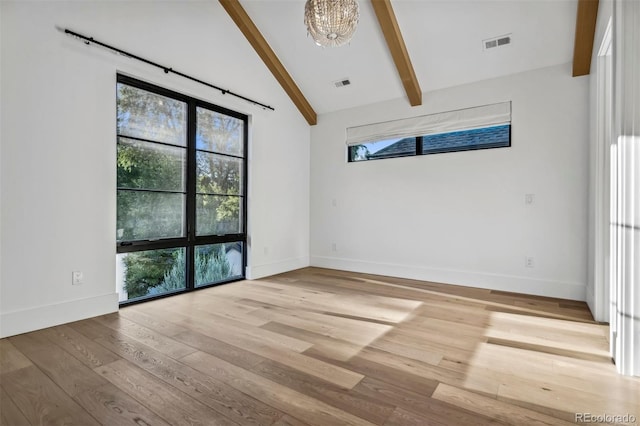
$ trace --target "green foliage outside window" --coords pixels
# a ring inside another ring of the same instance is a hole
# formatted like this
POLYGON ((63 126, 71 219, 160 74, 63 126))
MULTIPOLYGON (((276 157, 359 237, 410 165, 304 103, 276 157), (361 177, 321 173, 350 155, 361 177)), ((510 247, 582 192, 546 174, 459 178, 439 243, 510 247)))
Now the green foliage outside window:
MULTIPOLYGON (((125 277, 125 284, 129 299, 169 292, 185 288, 186 284, 185 267, 185 249, 172 249, 145 251, 129 253, 125 256, 123 261, 126 268, 125 277)), ((222 244, 196 247, 195 254, 195 285, 202 285, 223 281, 231 277, 233 273, 231 265, 226 256, 226 246, 222 244)))

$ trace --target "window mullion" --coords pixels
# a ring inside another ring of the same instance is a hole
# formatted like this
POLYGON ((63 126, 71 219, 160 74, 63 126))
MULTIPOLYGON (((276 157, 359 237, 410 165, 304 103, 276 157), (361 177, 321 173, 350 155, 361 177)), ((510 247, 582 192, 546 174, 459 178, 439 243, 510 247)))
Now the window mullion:
POLYGON ((196 171, 197 167, 196 160, 196 137, 197 133, 196 110, 196 103, 192 100, 188 102, 187 125, 187 190, 186 214, 187 224, 187 239, 189 243, 187 249, 187 275, 187 288, 192 290, 195 286, 195 251, 194 247, 196 231, 196 171))

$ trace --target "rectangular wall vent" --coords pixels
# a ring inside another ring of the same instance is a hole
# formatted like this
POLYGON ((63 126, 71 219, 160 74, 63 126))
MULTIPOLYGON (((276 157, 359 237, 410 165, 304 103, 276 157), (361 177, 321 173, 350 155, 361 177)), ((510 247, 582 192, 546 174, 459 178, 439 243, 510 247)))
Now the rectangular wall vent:
POLYGON ((511 44, 512 40, 512 34, 508 34, 506 35, 500 36, 488 39, 483 40, 483 50, 489 50, 495 48, 500 47, 511 44))
POLYGON ((341 87, 346 86, 351 84, 350 80, 348 79, 342 79, 334 82, 335 87, 341 87))

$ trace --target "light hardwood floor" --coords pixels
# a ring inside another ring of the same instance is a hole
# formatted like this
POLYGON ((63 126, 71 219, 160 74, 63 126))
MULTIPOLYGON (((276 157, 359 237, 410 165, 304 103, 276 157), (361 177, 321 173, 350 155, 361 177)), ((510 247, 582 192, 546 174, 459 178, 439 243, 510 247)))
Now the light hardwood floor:
POLYGON ((640 379, 618 376, 608 354, 607 327, 594 323, 585 303, 315 268, 308 268, 256 281, 244 281, 124 308, 116 313, 0 340, 1 424, 156 425, 272 424, 277 425, 562 425, 576 422, 576 412, 597 415, 632 415, 640 419, 640 379))

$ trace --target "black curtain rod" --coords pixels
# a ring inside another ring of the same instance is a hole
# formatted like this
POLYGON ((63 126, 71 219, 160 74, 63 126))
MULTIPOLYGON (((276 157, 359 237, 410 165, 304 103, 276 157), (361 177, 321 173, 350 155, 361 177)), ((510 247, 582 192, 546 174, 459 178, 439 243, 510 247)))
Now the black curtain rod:
POLYGON ((130 53, 102 42, 96 40, 92 37, 88 37, 70 30, 68 29, 64 29, 64 33, 84 40, 87 45, 93 43, 111 50, 117 53, 145 63, 152 66, 162 69, 166 74, 171 73, 175 74, 187 79, 217 90, 221 92, 223 95, 228 94, 241 99, 269 110, 276 110, 270 106, 246 97, 204 81, 175 70, 171 68, 130 53))

